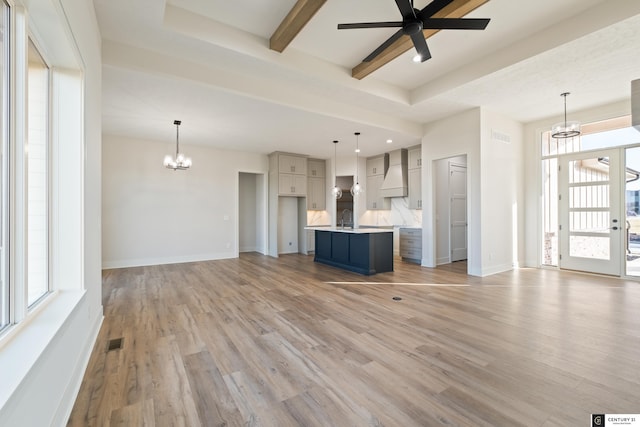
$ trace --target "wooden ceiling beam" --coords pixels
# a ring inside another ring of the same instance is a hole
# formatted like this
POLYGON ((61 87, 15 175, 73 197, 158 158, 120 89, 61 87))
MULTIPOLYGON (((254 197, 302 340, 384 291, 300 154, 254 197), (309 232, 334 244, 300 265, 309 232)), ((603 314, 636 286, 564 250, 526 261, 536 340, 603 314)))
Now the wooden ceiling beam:
POLYGON ((284 50, 324 4, 327 0, 298 0, 273 34, 270 39, 270 49, 280 52, 284 50))
MULTIPOLYGON (((412 40, 407 36, 402 36, 370 62, 363 62, 352 69, 352 77, 360 80, 391 61, 414 47, 412 40)), ((443 18, 459 18, 463 17, 480 6, 488 2, 490 0, 455 0, 432 17, 443 18)), ((423 31, 426 40, 440 30, 434 30, 427 29, 423 31)))

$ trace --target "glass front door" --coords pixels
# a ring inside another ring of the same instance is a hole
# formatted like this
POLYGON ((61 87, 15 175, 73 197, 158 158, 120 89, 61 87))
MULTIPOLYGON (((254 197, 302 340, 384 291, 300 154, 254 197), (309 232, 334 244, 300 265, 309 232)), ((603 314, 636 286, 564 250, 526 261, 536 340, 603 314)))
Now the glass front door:
POLYGON ((621 181, 620 170, 620 150, 614 149, 594 152, 568 154, 560 158, 559 165, 560 257, 559 262, 560 268, 620 276, 622 263, 621 258, 622 238, 626 233, 625 217, 621 215, 620 186, 621 181))

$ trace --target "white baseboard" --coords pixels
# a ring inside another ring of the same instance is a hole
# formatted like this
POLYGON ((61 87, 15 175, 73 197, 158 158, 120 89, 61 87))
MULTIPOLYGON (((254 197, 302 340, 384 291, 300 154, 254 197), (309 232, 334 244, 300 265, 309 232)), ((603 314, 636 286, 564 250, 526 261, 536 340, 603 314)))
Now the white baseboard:
POLYGON ((199 254, 182 256, 155 258, 132 259, 114 260, 103 260, 102 267, 104 269, 109 269, 133 267, 148 266, 156 265, 173 264, 192 262, 216 260, 222 259, 237 258, 236 254, 233 252, 227 252, 223 253, 199 254))
POLYGON ((80 389, 84 375, 88 366, 104 317, 102 314, 94 320, 91 332, 88 339, 81 350, 82 357, 76 367, 75 371, 70 379, 65 391, 60 405, 55 413, 52 425, 66 426, 72 411, 80 389))
POLYGON ((512 264, 503 264, 499 265, 493 266, 482 268, 481 273, 482 277, 491 275, 504 272, 513 270, 513 268, 514 268, 512 264))
POLYGON ((447 264, 451 263, 450 259, 451 258, 447 257, 436 258, 436 265, 440 265, 447 264))

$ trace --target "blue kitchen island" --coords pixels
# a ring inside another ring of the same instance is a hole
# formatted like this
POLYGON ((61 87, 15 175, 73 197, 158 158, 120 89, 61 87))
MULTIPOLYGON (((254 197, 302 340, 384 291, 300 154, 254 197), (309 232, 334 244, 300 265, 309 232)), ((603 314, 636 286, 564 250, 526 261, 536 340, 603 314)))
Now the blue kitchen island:
POLYGON ((366 228, 346 229, 334 227, 307 227, 315 231, 315 254, 314 261, 347 270, 366 275, 393 271, 393 229, 366 228))

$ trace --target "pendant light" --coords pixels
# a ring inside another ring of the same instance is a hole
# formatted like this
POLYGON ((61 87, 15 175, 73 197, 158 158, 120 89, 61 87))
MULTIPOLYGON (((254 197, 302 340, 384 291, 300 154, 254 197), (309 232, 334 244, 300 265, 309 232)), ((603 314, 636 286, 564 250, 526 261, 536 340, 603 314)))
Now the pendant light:
POLYGON ((337 145, 339 141, 335 140, 333 141, 334 145, 334 186, 331 191, 332 195, 336 198, 334 199, 340 199, 342 196, 342 191, 337 185, 337 175, 336 171, 337 155, 337 145))
POLYGON ((566 92, 561 94, 564 99, 564 122, 555 124, 552 126, 551 135, 553 138, 562 139, 575 137, 581 135, 580 127, 580 123, 577 121, 567 121, 566 104, 566 97, 571 93, 566 92))
POLYGON ((360 132, 355 132, 354 134, 356 137, 356 171, 355 182, 352 186, 350 191, 353 197, 360 194, 364 191, 364 187, 359 184, 359 151, 360 153, 359 144, 359 138, 360 132))
POLYGON ((174 125, 176 125, 176 150, 175 159, 170 155, 166 155, 163 162, 165 167, 169 169, 178 170, 185 170, 189 168, 192 164, 191 158, 184 156, 184 154, 179 152, 179 127, 182 121, 178 120, 174 120, 174 125))

